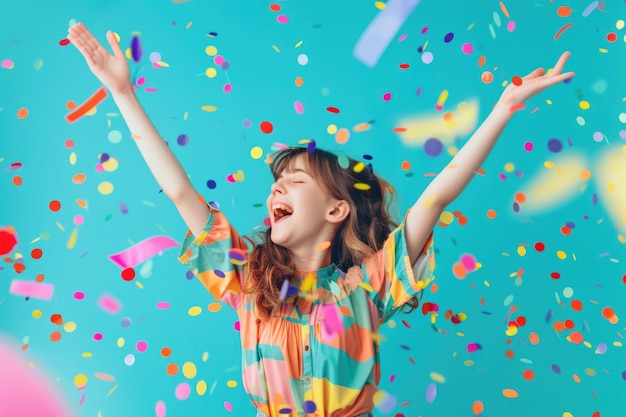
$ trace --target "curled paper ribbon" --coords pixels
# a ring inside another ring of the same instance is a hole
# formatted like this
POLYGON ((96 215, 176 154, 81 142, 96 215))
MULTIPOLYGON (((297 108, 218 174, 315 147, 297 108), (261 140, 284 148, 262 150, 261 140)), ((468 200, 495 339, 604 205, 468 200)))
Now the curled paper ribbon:
POLYGON ((374 67, 394 36, 412 12, 419 2, 419 0, 392 0, 387 3, 385 8, 375 17, 363 33, 354 48, 353 55, 361 62, 370 67, 374 67))
POLYGON ((121 252, 109 256, 109 259, 118 265, 122 268, 129 268, 141 263, 162 251, 180 245, 168 236, 153 236, 142 241, 121 252))

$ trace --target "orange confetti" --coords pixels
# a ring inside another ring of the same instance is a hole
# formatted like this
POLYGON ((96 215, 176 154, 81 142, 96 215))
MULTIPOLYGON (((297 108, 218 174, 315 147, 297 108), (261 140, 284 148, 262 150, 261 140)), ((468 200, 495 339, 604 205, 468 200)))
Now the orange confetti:
POLYGON ((503 396, 507 398, 516 398, 520 395, 519 394, 516 390, 506 388, 508 389, 503 389, 502 392, 503 396))
POLYGON ((166 373, 170 376, 174 376, 178 374, 179 370, 179 369, 178 365, 174 363, 171 363, 167 365, 166 369, 166 373))
POLYGON ((583 342, 584 340, 583 334, 577 331, 572 331, 568 337, 570 342, 574 344, 579 344, 583 342))
POLYGON ((475 415, 479 415, 483 413, 484 411, 484 404, 480 401, 474 401, 472 405, 472 411, 475 415))
POLYGON ((581 311, 583 307, 582 302, 579 300, 576 299, 571 301, 571 306, 574 311, 581 311))
POLYGON ((70 113, 65 116, 66 120, 71 123, 75 122, 96 106, 103 100, 107 97, 108 93, 104 87, 100 87, 93 95, 77 108, 70 113))
POLYGON ((614 316, 615 316, 614 310, 610 307, 607 306, 602 309, 602 316, 606 319, 610 319, 614 316))
POLYGON ((20 119, 24 119, 28 116, 29 112, 27 108, 19 108, 17 112, 17 117, 20 119))
POLYGON ((502 11, 505 16, 505 17, 510 18, 509 12, 508 11, 506 7, 503 2, 500 2, 499 4, 502 11))
POLYGON ((535 375, 533 371, 528 369, 523 371, 522 375, 524 379, 530 381, 534 379, 535 375))
POLYGON ((163 347, 160 351, 161 356, 164 357, 169 357, 172 353, 172 349, 168 347, 163 347))
POLYGON ((567 6, 559 6, 557 10, 557 15, 560 17, 566 17, 570 16, 572 12, 571 7, 567 6))
POLYGON ((536 345, 540 343, 540 338, 538 334, 534 332, 531 332, 529 335, 529 340, 531 344, 536 345))

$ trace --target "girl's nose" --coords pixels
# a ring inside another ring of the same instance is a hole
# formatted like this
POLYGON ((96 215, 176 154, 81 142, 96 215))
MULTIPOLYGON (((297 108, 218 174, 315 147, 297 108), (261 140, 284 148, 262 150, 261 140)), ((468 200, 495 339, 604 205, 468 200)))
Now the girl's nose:
POLYGON ((276 182, 272 184, 271 189, 271 193, 274 194, 278 193, 283 194, 284 194, 285 190, 283 185, 281 183, 277 182, 276 182))

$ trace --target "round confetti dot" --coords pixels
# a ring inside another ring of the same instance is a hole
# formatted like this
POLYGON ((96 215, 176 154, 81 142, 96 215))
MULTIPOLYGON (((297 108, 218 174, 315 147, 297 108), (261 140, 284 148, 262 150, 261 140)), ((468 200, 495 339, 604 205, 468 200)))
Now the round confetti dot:
POLYGON ((132 354, 127 354, 124 358, 124 362, 126 366, 132 366, 135 362, 135 356, 132 354))
POLYGON ((216 47, 214 46, 207 46, 205 49, 205 53, 209 56, 214 56, 216 55, 218 51, 216 47))
POLYGON ((268 121, 262 121, 260 125, 260 129, 263 133, 268 134, 272 132, 273 130, 273 125, 268 121))
POLYGON ((549 140, 547 145, 549 150, 554 153, 559 153, 562 149, 563 146, 561 141, 558 139, 554 138, 549 140))
POLYGON ((5 60, 0 61, 0 67, 7 69, 13 69, 14 67, 14 63, 12 60, 8 59, 3 59, 5 60))
POLYGON ((257 146, 255 147, 253 147, 250 151, 250 156, 254 159, 260 159, 263 155, 263 150, 261 147, 257 146))
POLYGON ((305 54, 299 54, 297 58, 298 65, 299 64, 303 66, 308 64, 309 59, 307 55, 305 54))
POLYGON ((143 341, 138 341, 136 344, 136 350, 141 353, 142 353, 148 350, 148 346, 147 342, 143 341))
POLYGON ((74 292, 73 296, 76 300, 80 300, 84 299, 85 296, 84 292, 80 291, 75 291, 77 292, 74 292))
POLYGON ((156 307, 159 309, 169 309, 170 307, 170 303, 163 301, 161 301, 156 303, 156 307))
POLYGON ((36 248, 31 251, 31 257, 34 259, 39 259, 42 257, 43 253, 41 249, 37 248, 36 248))
POLYGON ((473 414, 478 416, 482 414, 484 411, 484 405, 482 401, 474 401, 472 405, 472 412, 473 414))
POLYGON ((512 84, 515 84, 513 85, 518 86, 522 85, 522 83, 523 81, 521 77, 517 76, 513 76, 512 79, 512 84))
POLYGON ((451 42, 453 40, 454 36, 454 34, 450 32, 451 33, 447 33, 444 37, 444 42, 447 43, 451 42))
POLYGON ((182 134, 177 137, 177 144, 181 146, 185 146, 189 143, 189 139, 187 135, 186 134, 182 134))
POLYGON ((595 131, 592 136, 594 141, 596 142, 600 142, 603 141, 604 137, 603 133, 601 132, 595 131))
POLYGON ((288 23, 289 20, 287 16, 283 15, 280 15, 276 17, 276 21, 281 24, 285 24, 288 23))
POLYGON ((533 380, 535 375, 533 371, 526 369, 528 370, 524 370, 522 373, 523 378, 528 381, 532 381, 533 380))
POLYGON ((62 315, 54 313, 56 314, 52 314, 50 318, 51 323, 61 326, 63 324, 63 320, 62 315))
POLYGON ((462 52, 467 55, 472 54, 473 52, 473 45, 470 43, 463 43, 461 47, 462 52))
POLYGON ((114 189, 114 187, 112 183, 108 181, 102 181, 98 186, 98 192, 103 195, 108 195, 112 193, 114 189))
POLYGON ((207 187, 210 189, 215 189, 217 184, 216 183, 214 180, 208 180, 207 183, 207 187))
POLYGON ((424 52, 421 56, 422 62, 427 65, 432 63, 434 59, 434 57, 432 53, 427 51, 428 52, 424 52))
POLYGON ((344 144, 348 141, 350 136, 350 132, 349 130, 345 128, 341 128, 336 132, 335 137, 335 141, 339 144, 344 144))
POLYGON ((121 275, 122 279, 126 281, 131 281, 135 278, 136 274, 134 269, 131 267, 129 267, 122 270, 121 275))
POLYGON ((167 375, 172 376, 178 375, 179 369, 178 365, 174 363, 171 363, 166 366, 166 371, 167 375))
POLYGON ((230 388, 236 388, 238 385, 237 381, 233 380, 228 380, 226 383, 226 385, 230 388))
POLYGON ((317 408, 316 405, 313 401, 307 400, 303 402, 303 408, 306 414, 316 413, 315 412, 317 408))
POLYGON ((213 78, 217 75, 217 71, 216 69, 212 67, 208 67, 205 71, 205 75, 209 78, 213 78))
POLYGON ((566 17, 570 16, 572 11, 570 6, 561 6, 557 8, 557 15, 560 17, 566 17))
POLYGON ((388 92, 385 92, 382 97, 383 101, 390 101, 392 97, 392 94, 388 92))
POLYGON ((88 377, 84 374, 76 374, 73 381, 75 386, 78 388, 86 386, 88 381, 88 377))
POLYGON ((93 340, 97 341, 101 341, 103 338, 103 334, 98 332, 93 334, 93 340))
POLYGON ((28 117, 29 113, 28 109, 26 108, 19 108, 17 112, 17 117, 20 119, 24 119, 28 117))
POLYGON ((588 110, 590 108, 590 104, 589 102, 585 100, 581 100, 579 103, 579 107, 583 110, 588 110))
POLYGON ((427 155, 434 157, 439 156, 443 150, 443 145, 441 141, 435 138, 431 138, 426 141, 424 145, 424 149, 427 155))
POLYGON ((222 304, 218 302, 212 302, 214 303, 210 303, 207 307, 208 311, 214 313, 220 311, 222 308, 222 304))
POLYGON ((115 144, 119 143, 122 139, 122 134, 120 131, 116 130, 113 130, 109 132, 108 137, 109 142, 115 144))
POLYGON ((61 207, 61 203, 57 200, 51 200, 49 204, 49 209, 54 212, 59 211, 61 207))
POLYGON ((122 318, 120 323, 122 328, 126 328, 130 327, 131 323, 131 319, 129 317, 125 317, 123 318, 122 318))
POLYGON ((490 84, 493 80, 494 78, 493 74, 489 71, 484 71, 481 75, 481 81, 486 84, 490 84))
POLYGON ((175 397, 180 400, 186 400, 189 396, 191 392, 191 388, 189 384, 185 382, 179 383, 175 390, 175 397))

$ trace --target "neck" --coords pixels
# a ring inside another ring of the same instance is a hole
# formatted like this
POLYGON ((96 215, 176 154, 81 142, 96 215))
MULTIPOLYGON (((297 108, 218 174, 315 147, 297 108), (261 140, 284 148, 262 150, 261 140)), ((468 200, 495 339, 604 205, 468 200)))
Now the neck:
POLYGON ((293 259, 297 270, 302 271, 308 271, 317 270, 329 266, 331 263, 331 256, 330 247, 323 250, 303 251, 292 251, 293 259))

